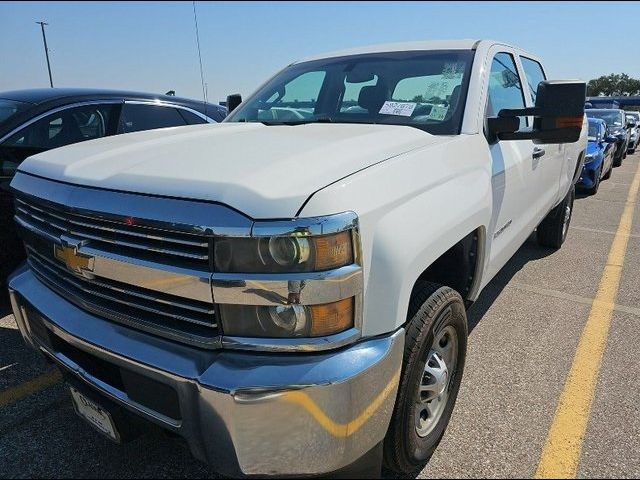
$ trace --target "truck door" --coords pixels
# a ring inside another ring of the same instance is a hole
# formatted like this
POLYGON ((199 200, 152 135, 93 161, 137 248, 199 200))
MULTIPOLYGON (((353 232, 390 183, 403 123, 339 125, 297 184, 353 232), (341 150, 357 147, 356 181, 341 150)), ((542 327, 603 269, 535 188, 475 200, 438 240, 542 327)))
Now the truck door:
MULTIPOLYGON (((538 199, 539 221, 561 200, 559 192, 566 192, 568 188, 568 183, 573 180, 577 158, 572 154, 576 149, 566 148, 565 144, 534 145, 534 149, 540 154, 544 151, 544 154, 538 157, 537 167, 538 173, 536 177, 537 184, 535 188, 539 191, 538 199), (565 160, 565 155, 572 157, 565 160)), ((519 56, 522 68, 522 77, 525 81, 525 91, 529 91, 525 97, 528 106, 535 106, 537 87, 540 82, 546 80, 546 76, 541 64, 537 61, 524 56, 519 56)), ((534 119, 530 118, 529 123, 534 119)))
MULTIPOLYGON (((499 271, 528 237, 536 226, 539 220, 539 189, 542 179, 540 152, 530 140, 491 141, 489 148, 492 164, 492 216, 487 235, 491 243, 489 255, 489 279, 499 271)), ((495 47, 490 54, 490 62, 485 117, 495 117, 501 109, 520 109, 526 107, 528 91, 523 90, 523 84, 514 54, 505 47, 495 47)), ((528 127, 530 119, 520 117, 520 129, 528 127)))

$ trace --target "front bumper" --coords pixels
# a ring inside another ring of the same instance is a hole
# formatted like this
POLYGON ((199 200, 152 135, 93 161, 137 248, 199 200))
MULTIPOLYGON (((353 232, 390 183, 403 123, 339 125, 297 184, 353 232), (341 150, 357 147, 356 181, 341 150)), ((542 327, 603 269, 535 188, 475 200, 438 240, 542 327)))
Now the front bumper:
POLYGON ((369 340, 336 351, 302 354, 272 354, 218 350, 202 350, 173 342, 96 317, 68 302, 38 281, 24 266, 11 277, 9 284, 12 306, 19 329, 26 342, 39 350, 77 380, 126 409, 185 438, 194 456, 211 464, 215 469, 230 475, 292 475, 323 474, 348 466, 371 449, 384 438, 394 406, 403 354, 404 329, 388 336, 369 340))

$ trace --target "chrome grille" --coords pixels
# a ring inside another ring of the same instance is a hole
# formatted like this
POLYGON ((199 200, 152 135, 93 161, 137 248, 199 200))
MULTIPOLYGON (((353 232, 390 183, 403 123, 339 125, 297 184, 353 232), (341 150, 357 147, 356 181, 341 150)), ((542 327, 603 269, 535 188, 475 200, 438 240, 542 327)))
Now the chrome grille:
POLYGON ((15 206, 17 223, 32 230, 38 230, 41 235, 52 238, 58 238, 62 233, 91 241, 92 245, 105 251, 130 253, 138 258, 153 258, 153 261, 175 266, 209 270, 209 238, 203 235, 198 235, 154 229, 146 226, 133 225, 134 220, 130 219, 129 224, 106 219, 98 215, 86 215, 68 211, 64 207, 41 203, 36 203, 29 199, 17 197, 15 206))
POLYGON ((142 327, 173 339, 184 340, 185 334, 188 334, 190 342, 204 346, 213 344, 218 333, 214 307, 212 303, 196 301, 157 292, 102 278, 88 278, 73 274, 52 258, 37 251, 33 247, 27 246, 29 266, 42 282, 62 296, 77 305, 98 315, 136 327, 142 327))
POLYGON ((30 196, 17 193, 15 207, 15 219, 24 232, 22 236, 27 250, 29 266, 36 276, 51 289, 74 304, 98 316, 175 340, 203 347, 213 347, 218 345, 220 333, 218 327, 213 301, 207 302, 202 294, 189 298, 171 293, 167 290, 155 290, 144 282, 137 284, 130 277, 114 278, 88 272, 72 272, 64 262, 54 256, 54 245, 60 245, 64 237, 88 243, 93 251, 103 253, 106 258, 113 254, 130 262, 124 265, 145 265, 157 272, 188 272, 205 282, 200 290, 210 291, 208 280, 210 275, 209 248, 211 236, 154 228, 143 224, 132 225, 145 220, 133 220, 129 224, 102 213, 76 210, 30 196))

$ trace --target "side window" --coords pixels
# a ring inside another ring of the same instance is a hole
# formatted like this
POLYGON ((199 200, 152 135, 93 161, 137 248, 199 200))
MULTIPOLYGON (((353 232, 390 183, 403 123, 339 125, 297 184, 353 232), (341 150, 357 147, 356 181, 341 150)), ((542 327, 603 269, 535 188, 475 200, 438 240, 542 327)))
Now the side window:
POLYGON ((75 143, 107 136, 115 133, 115 126, 120 106, 119 104, 98 104, 73 107, 50 114, 23 128, 4 141, 0 147, 0 176, 12 176, 20 163, 29 156, 48 150, 75 143))
POLYGON ((520 57, 525 75, 529 88, 531 99, 534 104, 536 100, 537 88, 540 82, 546 80, 546 77, 540 63, 531 59, 524 57, 520 57))
POLYGON ((177 109, 178 112, 189 125, 203 124, 208 122, 203 118, 190 111, 182 109, 177 109))
POLYGON ((128 133, 167 127, 181 126, 188 125, 176 108, 157 105, 135 104, 129 104, 125 103, 121 117, 119 131, 121 133, 128 133))
POLYGON ((113 119, 117 105, 111 104, 107 105, 88 105, 71 108, 54 113, 39 120, 19 131, 3 142, 3 146, 12 147, 28 147, 46 150, 82 141, 103 137, 110 133, 109 128, 110 123, 113 119))
MULTIPOLYGON (((518 109, 525 108, 525 103, 521 81, 512 55, 507 53, 502 52, 495 55, 492 63, 489 80, 488 103, 488 116, 496 116, 501 109, 518 109)), ((526 117, 520 117, 520 128, 526 127, 527 123, 526 117)))

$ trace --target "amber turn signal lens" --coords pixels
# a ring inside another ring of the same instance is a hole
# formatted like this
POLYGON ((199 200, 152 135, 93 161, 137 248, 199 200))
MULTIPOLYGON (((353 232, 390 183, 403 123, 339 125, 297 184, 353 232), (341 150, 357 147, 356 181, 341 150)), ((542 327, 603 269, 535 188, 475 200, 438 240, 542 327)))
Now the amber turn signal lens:
POLYGON ((558 117, 556 120, 556 128, 560 128, 575 127, 581 128, 583 124, 583 116, 571 116, 569 117, 558 117))
POLYGON ((351 231, 344 231, 337 234, 324 236, 312 237, 315 250, 315 271, 321 271, 328 270, 353 263, 353 253, 351 231))
POLYGON ((311 324, 310 337, 323 336, 338 333, 354 326, 354 298, 349 298, 333 303, 309 306, 311 314, 311 324))

